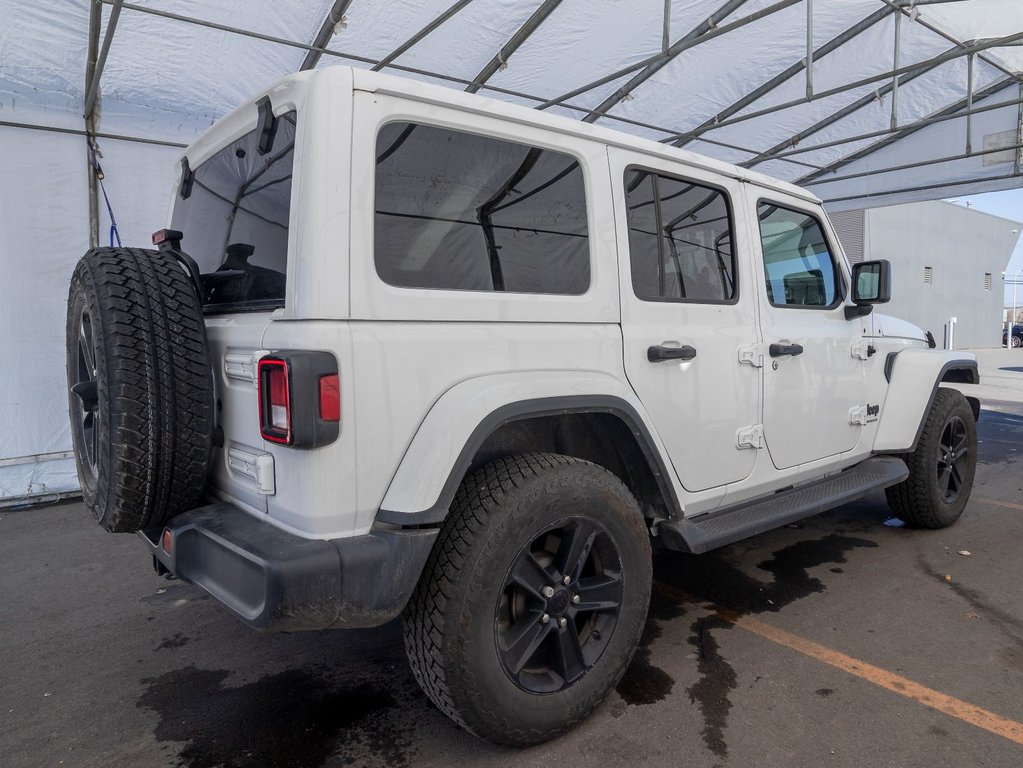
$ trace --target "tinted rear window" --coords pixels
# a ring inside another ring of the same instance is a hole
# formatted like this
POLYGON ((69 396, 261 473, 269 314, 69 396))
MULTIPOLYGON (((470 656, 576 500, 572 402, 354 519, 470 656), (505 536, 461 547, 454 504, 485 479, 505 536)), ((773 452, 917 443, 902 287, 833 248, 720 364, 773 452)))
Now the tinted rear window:
POLYGON ((288 233, 296 127, 296 113, 290 112, 279 117, 273 146, 267 154, 261 156, 257 150, 258 133, 254 130, 221 150, 195 169, 191 192, 187 199, 177 198, 171 226, 183 232, 182 248, 197 261, 202 275, 205 308, 208 312, 268 310, 284 306, 286 279, 288 233))
POLYGON ((590 262, 583 173, 577 159, 563 153, 434 126, 401 122, 385 125, 378 134, 375 192, 375 265, 381 279, 396 287, 554 294, 582 294, 590 287, 590 262))

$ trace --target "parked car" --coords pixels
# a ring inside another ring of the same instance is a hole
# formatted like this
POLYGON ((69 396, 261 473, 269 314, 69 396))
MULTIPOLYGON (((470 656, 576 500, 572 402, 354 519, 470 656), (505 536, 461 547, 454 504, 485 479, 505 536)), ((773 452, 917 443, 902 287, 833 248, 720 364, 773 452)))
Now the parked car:
POLYGON ((551 738, 587 717, 625 672, 644 628, 650 594, 652 546, 699 554, 883 489, 895 514, 915 527, 942 528, 960 517, 975 481, 977 400, 942 384, 979 382, 974 355, 937 349, 921 328, 871 310, 890 299, 890 267, 884 260, 849 265, 819 199, 799 187, 662 144, 494 100, 367 71, 336 67, 287 77, 217 122, 184 153, 168 228, 154 234, 156 249, 98 248, 84 254, 71 281, 67 331, 69 404, 76 459, 85 502, 107 531, 138 532, 158 572, 197 584, 253 628, 288 631, 376 626, 402 615, 407 654, 416 678, 437 707, 471 732, 498 743, 525 745, 551 738))
MULTIPOLYGON (((1023 325, 1012 325, 1012 341, 1011 345, 1014 349, 1023 346, 1023 325)), ((1007 333, 1006 328, 1002 328, 1002 345, 1005 346, 1006 344, 1007 333)))

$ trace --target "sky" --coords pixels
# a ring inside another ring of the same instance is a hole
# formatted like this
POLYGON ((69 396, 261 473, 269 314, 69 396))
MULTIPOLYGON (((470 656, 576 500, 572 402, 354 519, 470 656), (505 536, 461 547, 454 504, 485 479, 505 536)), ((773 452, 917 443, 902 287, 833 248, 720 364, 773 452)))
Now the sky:
MULTIPOLYGON (((1018 222, 1023 222, 1023 189, 1012 190, 951 198, 949 201, 965 205, 968 201, 973 209, 995 215, 1018 222)), ((1023 266, 1023 238, 1021 236, 1006 269, 1006 275, 1010 281, 1023 266)), ((1023 272, 1017 278, 1021 281, 1016 285, 1017 305, 1023 305, 1023 272)), ((1005 305, 1010 305, 1012 301, 1013 287, 1010 283, 1005 286, 1005 305)))

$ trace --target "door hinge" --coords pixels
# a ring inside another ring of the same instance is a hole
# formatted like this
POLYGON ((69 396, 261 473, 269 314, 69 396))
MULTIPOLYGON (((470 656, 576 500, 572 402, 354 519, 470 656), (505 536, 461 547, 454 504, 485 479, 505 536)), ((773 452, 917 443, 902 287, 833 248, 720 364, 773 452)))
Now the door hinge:
POLYGON ((748 365, 755 367, 762 367, 763 363, 763 355, 758 345, 739 346, 738 350, 738 363, 748 365))
POLYGON ((737 447, 741 449, 746 448, 758 449, 763 448, 763 426, 759 424, 750 427, 742 428, 737 432, 737 447))
POLYGON ((858 359, 867 360, 876 353, 876 348, 874 347, 866 341, 861 341, 852 345, 851 350, 851 356, 858 359))
POLYGON ((228 452, 228 465, 230 469, 256 482, 259 495, 275 495, 275 468, 273 456, 267 453, 256 453, 237 447, 231 447, 228 452))

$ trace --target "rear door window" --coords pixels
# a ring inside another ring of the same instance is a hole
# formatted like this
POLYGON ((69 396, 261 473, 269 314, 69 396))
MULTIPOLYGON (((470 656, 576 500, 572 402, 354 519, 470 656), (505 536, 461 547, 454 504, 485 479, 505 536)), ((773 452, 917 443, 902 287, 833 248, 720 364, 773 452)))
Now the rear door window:
POLYGON ((183 232, 182 249, 195 259, 202 273, 205 312, 253 311, 270 310, 284 306, 286 281, 288 236, 296 135, 296 114, 293 110, 278 117, 275 138, 269 152, 261 155, 257 148, 259 131, 253 130, 219 151, 195 169, 190 192, 186 198, 178 197, 172 218, 172 228, 183 232))
POLYGON ((736 299, 735 267, 730 208, 726 193, 719 189, 642 169, 628 168, 625 181, 632 281, 635 295, 642 300, 711 303, 731 302, 736 299))
POLYGON ((386 124, 377 135, 376 153, 374 256, 377 273, 386 284, 406 288, 554 294, 584 294, 590 286, 590 259, 584 176, 578 160, 561 152, 435 126, 405 122, 386 124))

